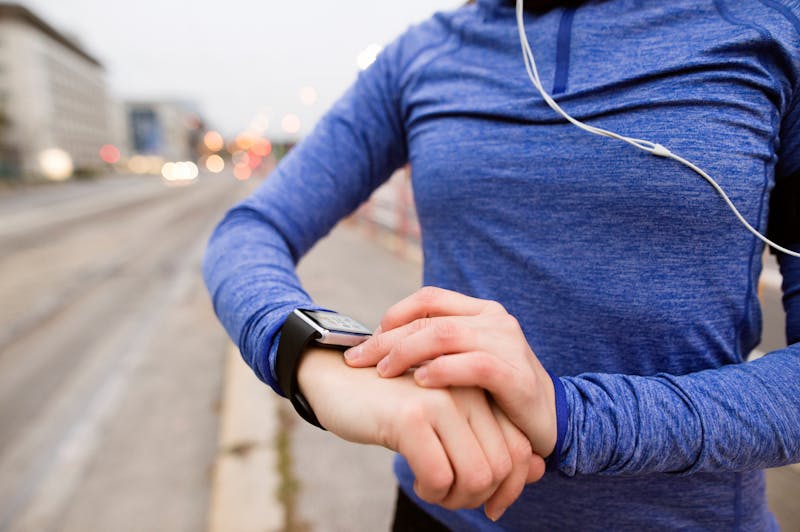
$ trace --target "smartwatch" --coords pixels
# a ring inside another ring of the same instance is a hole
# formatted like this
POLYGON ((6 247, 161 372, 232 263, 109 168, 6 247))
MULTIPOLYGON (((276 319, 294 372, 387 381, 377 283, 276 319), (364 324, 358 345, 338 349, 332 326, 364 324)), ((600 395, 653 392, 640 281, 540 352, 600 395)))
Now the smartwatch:
POLYGON ((297 371, 301 356, 309 345, 318 345, 323 347, 346 348, 360 344, 371 336, 371 331, 362 324, 348 316, 331 311, 299 309, 295 309, 287 318, 281 329, 276 362, 276 371, 279 385, 300 416, 310 423, 324 429, 319 422, 307 401, 300 391, 297 382, 297 371))

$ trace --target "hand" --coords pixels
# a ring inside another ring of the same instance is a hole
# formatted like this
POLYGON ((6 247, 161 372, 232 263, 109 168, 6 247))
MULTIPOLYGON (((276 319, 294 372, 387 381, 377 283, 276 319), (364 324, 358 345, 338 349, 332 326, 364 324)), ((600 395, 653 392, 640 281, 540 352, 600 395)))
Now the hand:
POLYGON ((330 431, 349 441, 381 445, 398 452, 406 458, 416 478, 413 490, 424 500, 451 509, 476 507, 484 503, 487 516, 495 520, 519 496, 526 482, 538 480, 544 474, 544 463, 541 457, 533 455, 527 438, 497 408, 493 410, 483 390, 475 388, 429 389, 419 387, 410 374, 396 379, 381 379, 372 369, 354 369, 346 366, 340 353, 323 349, 311 349, 303 356, 298 373, 298 384, 322 425, 330 431))
POLYGON ((541 456, 549 456, 554 449, 557 437, 555 398, 552 380, 531 349, 516 319, 500 303, 469 297, 452 291, 431 287, 425 287, 388 309, 381 322, 380 328, 368 341, 345 352, 347 363, 353 367, 377 366, 379 374, 384 377, 395 377, 416 366, 414 376, 418 384, 425 387, 476 386, 487 390, 511 421, 527 435, 535 453, 541 456))

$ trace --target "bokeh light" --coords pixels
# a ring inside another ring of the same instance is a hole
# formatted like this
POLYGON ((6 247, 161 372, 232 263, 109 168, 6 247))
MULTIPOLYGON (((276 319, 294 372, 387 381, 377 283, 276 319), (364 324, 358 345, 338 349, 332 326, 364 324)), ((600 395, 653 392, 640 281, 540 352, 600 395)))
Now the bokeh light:
POLYGON ((38 160, 41 171, 48 179, 59 181, 66 180, 73 174, 74 168, 71 156, 65 150, 58 148, 50 148, 42 151, 39 155, 38 160))
POLYGON ((373 43, 368 45, 365 49, 358 53, 356 60, 356 64, 360 70, 366 70, 375 60, 377 56, 381 51, 383 47, 380 45, 373 43))
POLYGON ((256 140, 254 135, 250 132, 244 132, 237 136, 236 141, 236 146, 241 150, 247 150, 252 147, 256 140))
POLYGON ((119 149, 115 146, 110 144, 106 144, 101 147, 99 151, 100 159, 109 164, 116 164, 120 159, 121 155, 119 149))
POLYGON ((161 173, 164 179, 171 182, 180 181, 191 181, 197 178, 199 174, 199 169, 195 163, 188 161, 183 161, 181 162, 168 162, 162 165, 161 173))
POLYGON ((266 157, 272 153, 272 146, 271 142, 267 139, 259 138, 251 148, 251 152, 261 157, 266 157))
POLYGON ((164 162, 162 157, 153 155, 147 157, 148 167, 148 172, 152 174, 159 174, 164 162))
POLYGON ((139 155, 133 155, 128 162, 128 167, 130 171, 136 174, 143 174, 148 172, 149 164, 146 157, 139 155))
POLYGON ((208 170, 214 173, 218 173, 223 171, 225 167, 225 163, 223 159, 220 155, 214 154, 209 156, 206 160, 205 165, 208 170))
POLYGON ((246 164, 239 163, 241 164, 236 164, 234 168, 233 173, 236 179, 243 181, 249 179, 252 174, 251 168, 246 164))
POLYGON ((163 159, 160 156, 152 155, 147 156, 138 154, 131 157, 128 161, 127 166, 130 171, 136 174, 160 174, 164 163, 163 159))
POLYGON ((205 133, 204 137, 204 143, 207 149, 212 152, 217 152, 221 150, 225 146, 224 140, 222 136, 219 132, 213 130, 205 133))
POLYGON ((301 125, 299 117, 293 113, 289 113, 284 116, 281 122, 281 126, 283 131, 289 134, 295 134, 299 132, 301 125))
POLYGON ((173 180, 175 176, 176 172, 175 167, 175 162, 168 162, 163 165, 162 170, 162 176, 169 181, 173 180))
POLYGON ((310 86, 306 86, 301 88, 299 93, 301 102, 305 105, 308 106, 314 105, 317 101, 318 97, 317 90, 310 86))

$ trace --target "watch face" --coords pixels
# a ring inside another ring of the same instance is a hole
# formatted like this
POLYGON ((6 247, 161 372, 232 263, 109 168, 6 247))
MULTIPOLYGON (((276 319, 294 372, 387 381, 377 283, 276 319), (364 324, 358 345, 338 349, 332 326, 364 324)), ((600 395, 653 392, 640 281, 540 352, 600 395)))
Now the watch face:
POLYGON ((332 332, 342 332, 352 334, 357 334, 370 335, 371 331, 362 324, 347 316, 333 312, 315 311, 304 310, 303 313, 320 326, 332 332))

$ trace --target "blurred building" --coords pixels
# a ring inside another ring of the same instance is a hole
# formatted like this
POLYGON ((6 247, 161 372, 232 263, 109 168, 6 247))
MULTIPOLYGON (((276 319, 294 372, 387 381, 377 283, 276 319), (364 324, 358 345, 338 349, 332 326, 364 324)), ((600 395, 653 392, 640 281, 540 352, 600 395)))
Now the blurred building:
POLYGON ((156 156, 168 161, 197 160, 205 128, 199 112, 195 106, 189 102, 165 100, 167 101, 131 101, 124 104, 128 127, 127 134, 127 147, 132 154, 156 156))
POLYGON ((110 113, 111 103, 101 63, 74 41, 58 31, 24 7, 14 4, 0 3, 0 156, 5 164, 0 170, 9 173, 9 167, 23 174, 38 174, 42 172, 41 155, 47 150, 56 148, 67 153, 75 170, 90 169, 101 165, 97 152, 101 146, 112 141, 110 113))

